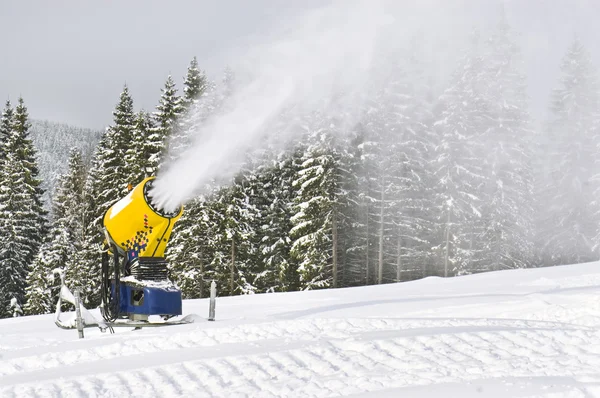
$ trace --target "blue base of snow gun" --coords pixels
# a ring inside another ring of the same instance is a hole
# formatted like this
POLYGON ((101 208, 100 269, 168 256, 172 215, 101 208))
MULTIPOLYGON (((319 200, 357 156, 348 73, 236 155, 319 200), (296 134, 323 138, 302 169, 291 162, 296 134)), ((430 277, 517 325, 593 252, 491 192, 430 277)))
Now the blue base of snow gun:
POLYGON ((120 287, 120 315, 130 315, 134 314, 141 315, 157 315, 170 317, 182 314, 182 295, 180 290, 173 286, 169 287, 143 287, 121 282, 120 287))

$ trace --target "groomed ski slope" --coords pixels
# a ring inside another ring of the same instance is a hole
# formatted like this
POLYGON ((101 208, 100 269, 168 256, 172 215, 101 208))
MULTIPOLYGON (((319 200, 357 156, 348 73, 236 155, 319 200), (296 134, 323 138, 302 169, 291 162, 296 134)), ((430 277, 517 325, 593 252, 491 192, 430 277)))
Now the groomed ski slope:
POLYGON ((114 335, 87 328, 85 340, 78 340, 77 332, 57 329, 51 315, 0 320, 0 397, 325 397, 338 396, 371 397, 600 397, 600 262, 542 269, 506 271, 449 279, 432 278, 401 284, 320 291, 218 298, 217 303, 217 322, 207 322, 208 300, 184 301, 184 314, 201 314, 200 323, 140 330, 118 329, 114 335))

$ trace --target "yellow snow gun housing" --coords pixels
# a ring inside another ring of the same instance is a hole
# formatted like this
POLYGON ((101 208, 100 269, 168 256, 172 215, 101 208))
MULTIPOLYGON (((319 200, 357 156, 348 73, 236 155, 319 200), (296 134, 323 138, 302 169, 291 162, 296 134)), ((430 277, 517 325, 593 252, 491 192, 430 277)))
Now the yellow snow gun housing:
POLYGON ((107 243, 107 247, 103 254, 102 265, 102 313, 106 321, 112 322, 121 317, 127 317, 132 320, 147 321, 149 315, 160 315, 165 319, 182 313, 181 291, 168 279, 168 265, 164 257, 166 247, 174 225, 183 213, 183 205, 173 211, 168 211, 152 202, 152 184, 155 177, 149 177, 144 180, 110 208, 104 215, 104 231, 107 243), (112 272, 109 271, 109 258, 112 254, 113 260, 112 272))
POLYGON ((111 247, 116 247, 121 254, 133 257, 164 257, 164 253, 174 225, 184 212, 182 206, 171 212, 165 211, 152 203, 151 193, 152 183, 155 177, 148 177, 138 185, 126 196, 109 208, 104 217, 104 225, 106 237, 111 247))

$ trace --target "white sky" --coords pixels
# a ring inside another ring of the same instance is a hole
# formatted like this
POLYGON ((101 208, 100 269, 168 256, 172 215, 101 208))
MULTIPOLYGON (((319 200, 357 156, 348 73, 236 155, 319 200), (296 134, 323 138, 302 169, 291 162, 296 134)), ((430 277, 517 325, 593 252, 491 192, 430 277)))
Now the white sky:
MULTIPOLYGON (((272 25, 285 25, 286 18, 331 0, 252 0, 182 0, 165 2, 160 0, 94 1, 68 0, 4 0, 0 5, 0 99, 24 97, 32 117, 70 123, 86 127, 102 128, 111 122, 113 109, 123 85, 126 81, 133 93, 136 108, 154 109, 166 76, 172 73, 180 88, 188 63, 194 55, 198 56, 201 67, 214 77, 219 77, 224 65, 240 63, 240 57, 253 42, 268 40, 272 25)), ((549 91, 556 83, 559 61, 574 33, 580 36, 593 54, 596 63, 600 65, 600 0, 504 0, 505 8, 510 23, 521 36, 521 43, 526 61, 534 116, 541 120, 547 107, 549 91)), ((416 13, 414 23, 418 25, 422 19, 429 28, 439 26, 439 32, 430 32, 442 42, 460 30, 467 31, 476 26, 481 29, 495 24, 501 0, 392 0, 397 11, 419 2, 420 11, 416 13), (424 21, 430 17, 441 23, 424 21)), ((441 60, 439 68, 448 74, 455 65, 448 54, 431 54, 441 60)), ((465 43, 450 43, 452 47, 459 47, 465 43)))

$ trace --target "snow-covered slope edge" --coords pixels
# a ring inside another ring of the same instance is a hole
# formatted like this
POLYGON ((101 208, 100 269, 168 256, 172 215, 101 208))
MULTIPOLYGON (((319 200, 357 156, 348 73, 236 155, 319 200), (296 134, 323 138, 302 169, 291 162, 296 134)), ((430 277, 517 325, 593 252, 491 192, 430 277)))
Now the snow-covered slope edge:
MULTIPOLYGON (((600 262, 551 268, 497 272, 450 279, 433 278, 400 284, 321 291, 219 298, 217 302, 217 321, 136 331, 118 330, 115 336, 88 329, 84 340, 78 340, 76 332, 56 329, 50 316, 27 317, 0 321, 0 397, 50 396, 57 397, 190 396, 257 397, 350 396, 497 396, 600 396, 600 262)), ((208 314, 208 300, 184 301, 184 313, 208 314)))

